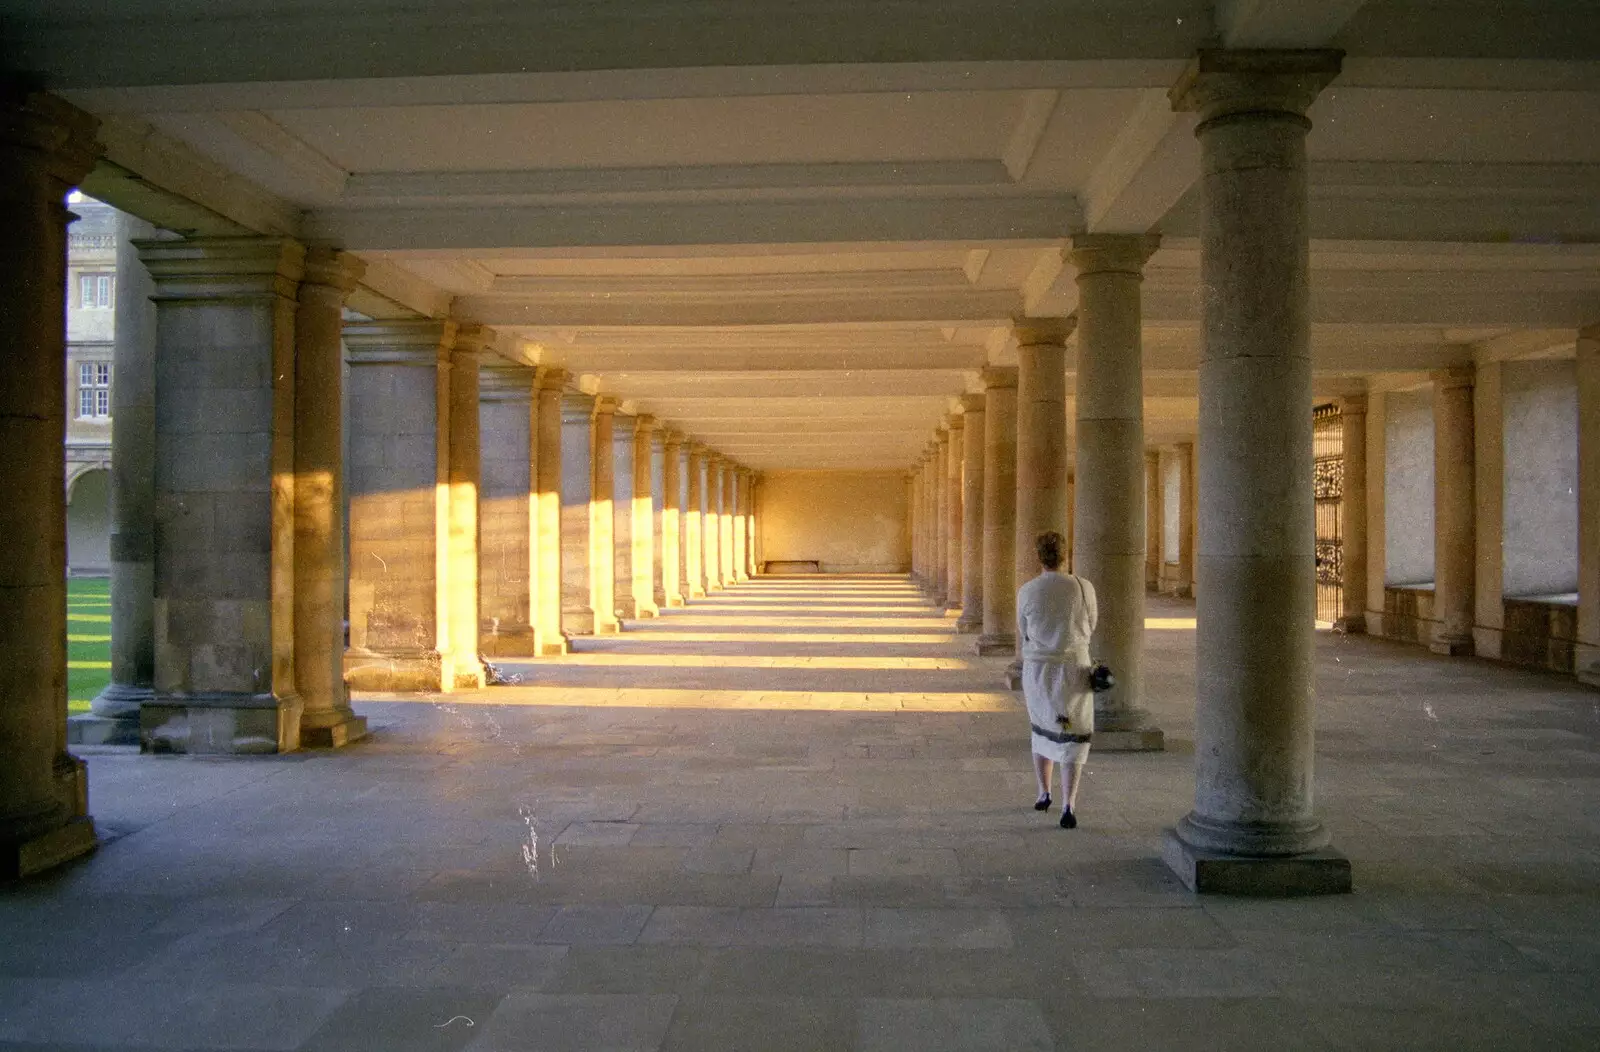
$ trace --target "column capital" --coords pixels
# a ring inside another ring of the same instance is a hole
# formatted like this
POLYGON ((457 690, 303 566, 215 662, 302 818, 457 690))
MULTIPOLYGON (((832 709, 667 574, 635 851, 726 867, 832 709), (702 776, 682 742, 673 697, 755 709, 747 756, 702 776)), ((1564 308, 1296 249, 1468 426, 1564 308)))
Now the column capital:
POLYGON ((613 414, 614 424, 614 436, 619 440, 624 437, 631 439, 636 431, 638 423, 638 416, 626 414, 619 411, 613 414))
POLYGON ((1076 328, 1077 320, 1075 316, 1042 318, 1017 317, 1012 320, 1013 331, 1019 346, 1064 345, 1076 328))
POLYGON ((1446 390, 1464 387, 1471 388, 1475 382, 1475 367, 1471 365, 1461 365, 1430 372, 1430 378, 1437 389, 1446 390))
POLYGON ((998 388, 1015 388, 1018 383, 1018 369, 1014 366, 986 366, 981 371, 981 377, 986 391, 998 388))
POLYGON ((964 414, 982 413, 986 411, 987 403, 987 396, 982 393, 970 393, 960 396, 964 414))
POLYGON ((963 431, 965 426, 964 416, 960 414, 952 414, 946 420, 944 426, 944 430, 949 433, 952 439, 959 433, 963 431))
POLYGON ((1340 73, 1344 52, 1334 49, 1201 49, 1168 92, 1174 111, 1200 113, 1201 127, 1220 118, 1253 115, 1292 114, 1302 118, 1316 96, 1340 73))
POLYGON ((667 450, 676 451, 681 450, 686 441, 686 435, 674 429, 666 428, 662 430, 663 445, 667 450))
POLYGON ((537 369, 529 366, 516 365, 496 356, 491 356, 480 362, 479 370, 479 401, 491 402, 514 401, 528 402, 534 398, 538 380, 537 369))
POLYGON ((324 286, 338 291, 343 299, 352 292, 365 272, 366 264, 351 253, 336 249, 330 246, 316 245, 307 247, 304 262, 304 274, 301 280, 303 286, 324 286))
POLYGON ((688 447, 690 456, 702 460, 706 460, 709 450, 705 445, 697 440, 687 439, 686 443, 688 447))
POLYGON ((136 239, 133 243, 157 288, 154 300, 245 300, 275 295, 293 299, 305 268, 306 249, 295 240, 276 237, 241 236, 192 238, 179 240, 136 239))
POLYGON ((455 338, 452 348, 452 354, 471 355, 479 355, 491 349, 496 337, 495 331, 479 323, 457 323, 455 338))
POLYGON ((594 413, 596 398, 578 391, 569 391, 563 390, 561 403, 562 407, 563 422, 575 422, 592 417, 594 413))
POLYGON ((346 360, 353 366, 386 364, 434 367, 446 358, 456 334, 456 322, 423 318, 345 324, 342 334, 347 353, 346 360))
POLYGON ((618 399, 612 396, 598 395, 593 398, 592 411, 595 415, 616 415, 620 403, 618 399))
POLYGON ((0 147, 29 155, 57 185, 61 194, 82 181, 104 150, 95 137, 101 123, 99 119, 53 95, 29 89, 12 81, 0 85, 0 147))
POLYGON ((549 390, 562 391, 571 378, 571 374, 566 370, 554 367, 540 366, 538 370, 537 384, 540 390, 549 390))
POLYGON ((640 414, 635 417, 635 426, 637 431, 645 433, 649 433, 657 431, 660 427, 658 418, 653 415, 647 414, 640 414))
POLYGON ((1142 277, 1144 265, 1161 244, 1160 234, 1129 235, 1125 234, 1082 234, 1074 236, 1063 255, 1076 269, 1078 278, 1099 273, 1124 273, 1142 277))
POLYGON ((1351 395, 1342 396, 1339 400, 1340 411, 1342 416, 1366 416, 1368 408, 1368 396, 1365 392, 1351 395))

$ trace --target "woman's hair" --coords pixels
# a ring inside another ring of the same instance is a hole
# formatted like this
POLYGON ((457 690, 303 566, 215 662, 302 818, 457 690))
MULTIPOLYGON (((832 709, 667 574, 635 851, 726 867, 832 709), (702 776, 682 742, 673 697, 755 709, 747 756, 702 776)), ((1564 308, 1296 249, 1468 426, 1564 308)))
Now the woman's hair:
POLYGON ((1035 545, 1038 558, 1041 564, 1046 568, 1052 570, 1059 569, 1062 561, 1062 551, 1066 541, 1059 532, 1051 531, 1039 535, 1036 539, 1035 545))

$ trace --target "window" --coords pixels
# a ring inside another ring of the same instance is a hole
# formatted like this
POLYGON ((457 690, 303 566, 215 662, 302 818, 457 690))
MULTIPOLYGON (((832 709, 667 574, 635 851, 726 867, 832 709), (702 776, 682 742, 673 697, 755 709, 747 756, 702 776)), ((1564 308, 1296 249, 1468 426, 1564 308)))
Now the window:
POLYGON ((111 364, 106 362, 79 362, 78 389, 78 417, 83 418, 105 418, 110 416, 111 364))
POLYGON ((79 303, 81 307, 93 309, 110 309, 113 305, 114 282, 112 273, 86 273, 79 276, 79 303))

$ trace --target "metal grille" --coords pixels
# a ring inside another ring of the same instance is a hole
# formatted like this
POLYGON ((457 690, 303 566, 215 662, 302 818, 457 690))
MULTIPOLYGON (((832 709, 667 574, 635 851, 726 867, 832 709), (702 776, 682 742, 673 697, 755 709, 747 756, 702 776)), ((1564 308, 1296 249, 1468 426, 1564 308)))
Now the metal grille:
POLYGON ((1342 503, 1344 474, 1342 417, 1336 403, 1316 406, 1313 412, 1314 489, 1315 495, 1315 555, 1317 584, 1316 621, 1328 623, 1336 622, 1343 614, 1342 503))

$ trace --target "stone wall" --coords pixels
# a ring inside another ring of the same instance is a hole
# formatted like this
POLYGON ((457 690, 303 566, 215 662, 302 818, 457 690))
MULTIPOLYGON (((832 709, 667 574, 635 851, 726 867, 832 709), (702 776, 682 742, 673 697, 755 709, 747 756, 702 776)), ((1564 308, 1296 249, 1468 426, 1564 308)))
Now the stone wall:
POLYGON ((775 561, 816 560, 824 572, 909 572, 910 551, 906 541, 907 498, 903 472, 781 471, 764 473, 758 492, 758 520, 764 560, 775 561))
POLYGON ((1425 390, 1392 394, 1388 397, 1385 423, 1385 531, 1386 543, 1384 581, 1392 586, 1431 582, 1434 575, 1434 441, 1431 393, 1425 390))
POLYGON ((1502 554, 1503 591, 1507 597, 1536 596, 1575 592, 1578 586, 1577 409, 1576 369, 1574 360, 1509 362, 1504 368, 1503 395, 1504 488, 1502 554))

